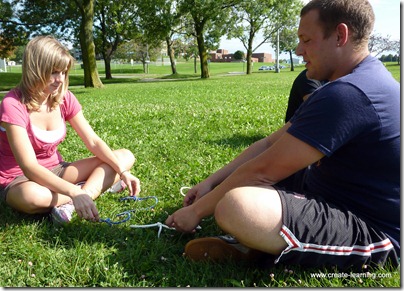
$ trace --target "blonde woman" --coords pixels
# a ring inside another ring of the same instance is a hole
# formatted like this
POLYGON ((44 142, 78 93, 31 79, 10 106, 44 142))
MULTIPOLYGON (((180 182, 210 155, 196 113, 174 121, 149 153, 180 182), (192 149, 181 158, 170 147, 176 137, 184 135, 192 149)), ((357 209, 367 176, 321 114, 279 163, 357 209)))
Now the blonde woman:
POLYGON ((66 223, 70 221, 74 210, 80 218, 92 221, 99 221, 99 215, 94 200, 113 185, 116 192, 127 186, 131 196, 140 192, 140 181, 129 172, 135 161, 134 155, 128 149, 111 150, 105 142, 96 134, 83 115, 80 104, 76 98, 68 89, 69 80, 68 73, 74 60, 67 49, 57 40, 50 36, 39 36, 29 42, 24 52, 22 68, 22 78, 20 84, 6 95, 0 105, 0 198, 17 211, 32 214, 50 212, 53 220, 59 223, 66 223), (94 156, 72 162, 65 162, 57 148, 66 136, 66 122, 70 123, 88 149, 94 156))

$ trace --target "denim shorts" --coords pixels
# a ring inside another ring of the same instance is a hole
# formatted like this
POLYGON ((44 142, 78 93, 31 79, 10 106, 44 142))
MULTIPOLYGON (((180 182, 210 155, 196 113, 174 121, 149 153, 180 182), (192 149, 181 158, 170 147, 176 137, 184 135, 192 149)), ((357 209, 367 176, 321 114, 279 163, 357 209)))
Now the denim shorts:
MULTIPOLYGON (((30 180, 25 176, 23 175, 20 176, 18 176, 4 188, 0 187, 0 201, 6 201, 7 195, 8 192, 10 188, 20 183, 25 182, 30 180)), ((61 162, 61 163, 52 169, 50 171, 54 174, 59 177, 63 176, 65 169, 71 164, 68 162, 61 162)))

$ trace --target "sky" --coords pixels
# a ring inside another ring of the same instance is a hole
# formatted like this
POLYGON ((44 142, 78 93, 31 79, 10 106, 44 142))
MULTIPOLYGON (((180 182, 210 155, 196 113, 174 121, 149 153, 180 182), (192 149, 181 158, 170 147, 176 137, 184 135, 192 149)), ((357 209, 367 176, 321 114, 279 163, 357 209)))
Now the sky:
MULTIPOLYGON (((391 40, 400 40, 401 33, 400 30, 401 23, 400 22, 400 12, 404 3, 399 0, 369 0, 369 1, 373 7, 375 14, 375 22, 374 33, 382 34, 384 37, 389 35, 391 40)), ((233 53, 238 50, 246 51, 244 47, 240 41, 236 39, 227 40, 225 36, 221 40, 219 48, 224 49, 229 51, 229 53, 233 53)), ((259 53, 261 52, 270 53, 275 57, 275 51, 270 44, 262 44, 255 52, 259 53)), ((260 42, 258 37, 254 44, 256 45, 260 42)), ((289 55, 281 54, 281 58, 289 55)), ((303 0, 304 3, 306 3, 310 0, 303 0)))

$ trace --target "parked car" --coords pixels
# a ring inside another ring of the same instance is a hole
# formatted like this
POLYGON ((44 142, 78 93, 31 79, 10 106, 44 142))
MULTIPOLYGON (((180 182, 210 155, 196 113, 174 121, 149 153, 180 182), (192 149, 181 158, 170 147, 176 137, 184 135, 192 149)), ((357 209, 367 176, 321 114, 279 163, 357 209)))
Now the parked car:
POLYGON ((270 67, 268 66, 261 66, 258 70, 262 71, 265 70, 270 70, 270 67))

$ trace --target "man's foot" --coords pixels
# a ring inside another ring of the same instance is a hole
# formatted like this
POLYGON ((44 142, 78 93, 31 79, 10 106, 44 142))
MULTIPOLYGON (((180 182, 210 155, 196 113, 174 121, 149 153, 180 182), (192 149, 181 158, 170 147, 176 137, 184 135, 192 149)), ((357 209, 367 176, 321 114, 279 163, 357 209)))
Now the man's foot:
POLYGON ((185 247, 185 251, 184 255, 188 258, 195 261, 209 261, 209 260, 217 262, 228 260, 243 261, 247 261, 254 262, 260 259, 265 254, 262 252, 257 250, 251 249, 241 244, 233 237, 229 235, 224 236, 212 237, 201 238, 192 240, 187 243, 185 247))
POLYGON ((104 192, 107 193, 119 193, 125 190, 126 186, 126 184, 121 180, 120 180, 114 184, 108 189, 104 192))
POLYGON ((75 210, 75 208, 72 202, 68 202, 70 203, 63 204, 59 206, 55 207, 52 208, 51 213, 51 217, 53 222, 57 224, 66 224, 70 222, 72 218, 72 215, 75 210))

